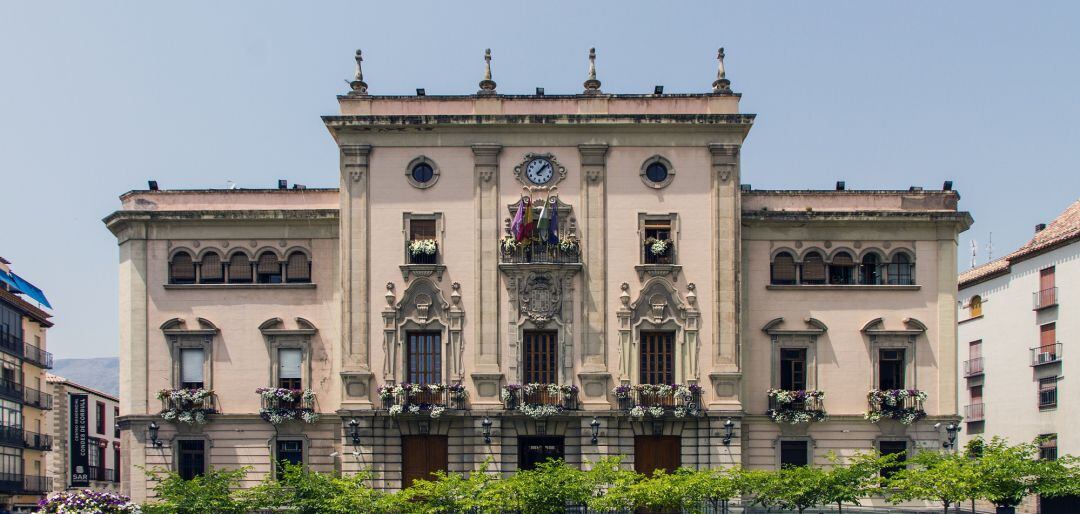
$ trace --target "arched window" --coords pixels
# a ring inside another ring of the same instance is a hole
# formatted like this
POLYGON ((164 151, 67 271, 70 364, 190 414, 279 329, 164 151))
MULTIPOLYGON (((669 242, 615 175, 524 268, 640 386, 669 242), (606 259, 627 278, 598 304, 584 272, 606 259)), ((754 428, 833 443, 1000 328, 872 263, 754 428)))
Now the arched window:
POLYGON ((881 258, 875 253, 867 253, 862 260, 860 270, 860 284, 865 285, 879 285, 882 283, 881 278, 881 258))
POLYGON ((200 270, 200 283, 216 284, 224 282, 224 267, 220 255, 216 252, 211 251, 205 254, 201 259, 199 268, 200 270))
POLYGON ((801 282, 803 284, 826 284, 826 266, 822 255, 819 252, 813 251, 806 254, 803 260, 801 282))
POLYGON ((287 257, 286 264, 286 281, 293 283, 306 283, 311 281, 311 265, 306 254, 300 251, 294 251, 287 257))
POLYGON ((228 279, 229 283, 252 283, 252 267, 250 259, 243 252, 236 252, 229 258, 228 279))
POLYGON ((194 263, 191 254, 185 251, 182 251, 175 254, 169 264, 169 283, 174 284, 195 284, 196 275, 194 263))
POLYGON ((888 275, 887 279, 889 285, 910 285, 914 284, 913 275, 913 265, 910 257, 905 253, 900 252, 894 255, 891 261, 888 265, 888 275))
POLYGON ((982 316, 982 301, 981 296, 975 294, 969 301, 969 314, 971 318, 982 316))
POLYGON ((282 283, 282 267, 276 255, 270 251, 265 251, 258 256, 256 268, 256 278, 258 283, 282 283))
POLYGON ((778 285, 787 285, 796 284, 796 270, 794 258, 789 252, 781 252, 775 256, 771 265, 771 284, 778 285))
POLYGON ((848 285, 855 283, 855 263, 850 253, 841 251, 834 255, 829 265, 829 284, 848 285))

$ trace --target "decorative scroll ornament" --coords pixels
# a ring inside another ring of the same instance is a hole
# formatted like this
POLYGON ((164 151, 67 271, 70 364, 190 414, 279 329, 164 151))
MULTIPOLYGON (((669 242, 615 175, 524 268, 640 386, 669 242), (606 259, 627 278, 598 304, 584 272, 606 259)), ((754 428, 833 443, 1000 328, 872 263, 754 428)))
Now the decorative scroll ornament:
POLYGON ((527 277, 521 292, 521 314, 537 325, 542 326, 555 317, 561 314, 562 294, 558 279, 548 272, 538 272, 527 277))

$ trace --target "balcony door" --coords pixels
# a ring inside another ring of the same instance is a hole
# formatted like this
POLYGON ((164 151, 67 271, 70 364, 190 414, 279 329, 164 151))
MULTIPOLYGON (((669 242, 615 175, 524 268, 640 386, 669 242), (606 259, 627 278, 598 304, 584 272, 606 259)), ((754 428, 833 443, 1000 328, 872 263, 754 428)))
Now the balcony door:
POLYGON ((523 383, 532 383, 549 384, 558 383, 557 362, 557 348, 558 342, 557 331, 525 331, 523 341, 523 383))
POLYGON ((416 479, 423 479, 428 480, 432 479, 432 474, 437 471, 446 471, 448 467, 448 437, 443 435, 415 435, 415 436, 402 436, 402 488, 408 488, 416 479))
POLYGON ((1047 354, 1054 354, 1056 349, 1056 322, 1052 322, 1040 326, 1040 353, 1047 354))
POLYGON ((640 367, 639 384, 672 384, 674 380, 674 331, 660 331, 658 332, 641 332, 640 357, 640 367))
POLYGON ((441 376, 442 356, 441 332, 423 331, 425 332, 409 332, 407 336, 406 370, 407 382, 415 384, 439 384, 442 380, 441 376))
POLYGON ((634 467, 636 472, 650 476, 657 470, 663 470, 669 473, 673 472, 681 466, 681 438, 677 436, 639 436, 635 436, 635 462, 634 467))

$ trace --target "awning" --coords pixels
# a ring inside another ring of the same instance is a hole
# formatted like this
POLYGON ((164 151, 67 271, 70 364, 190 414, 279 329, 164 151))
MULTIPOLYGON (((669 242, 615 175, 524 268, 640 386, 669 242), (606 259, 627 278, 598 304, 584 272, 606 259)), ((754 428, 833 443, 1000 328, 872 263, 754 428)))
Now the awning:
POLYGON ((11 276, 6 272, 0 269, 0 282, 6 284, 12 288, 12 292, 19 293, 23 292, 19 288, 17 284, 11 276))
POLYGON ((17 288, 23 292, 27 296, 35 300, 42 305, 50 309, 53 308, 45 296, 42 290, 18 276, 18 275, 12 272, 10 276, 15 282, 17 288))

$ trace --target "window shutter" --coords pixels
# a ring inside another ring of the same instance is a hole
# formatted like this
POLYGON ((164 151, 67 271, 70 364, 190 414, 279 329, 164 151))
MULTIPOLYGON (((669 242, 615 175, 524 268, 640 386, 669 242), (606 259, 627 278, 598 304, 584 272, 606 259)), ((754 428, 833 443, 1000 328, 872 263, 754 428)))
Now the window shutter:
POLYGON ((276 274, 280 272, 280 266, 276 257, 272 252, 265 252, 259 256, 257 266, 258 273, 272 274, 276 274))
POLYGON ((821 255, 817 253, 812 253, 807 255, 803 264, 803 281, 825 281, 825 267, 823 259, 821 255))
POLYGON ((279 349, 279 378, 286 378, 301 379, 301 367, 302 353, 300 349, 279 349))
POLYGON ((310 280, 310 265, 306 255, 298 251, 289 255, 287 262, 287 279, 290 281, 305 281, 310 280))
POLYGON ((181 364, 181 382, 187 383, 194 382, 204 382, 204 370, 203 366, 204 360, 204 350, 200 349, 186 348, 180 350, 181 364))
POLYGON ((173 281, 195 281, 195 267, 191 255, 185 252, 180 252, 173 257, 170 268, 173 281))
POLYGON ((236 253, 229 259, 229 278, 230 282, 250 282, 252 271, 251 263, 247 256, 242 253, 236 253))
POLYGON ((796 279, 796 270, 793 257, 787 253, 783 253, 776 256, 773 262, 773 267, 772 271, 773 275, 773 282, 784 283, 790 282, 793 283, 796 279))
POLYGON ((845 252, 841 252, 834 256, 831 264, 835 266, 853 266, 854 262, 850 254, 845 252))
POLYGON ((202 257, 201 264, 201 277, 203 281, 218 281, 223 280, 224 276, 222 261, 220 257, 217 253, 211 252, 202 257))

